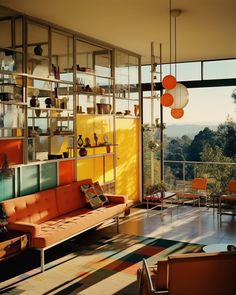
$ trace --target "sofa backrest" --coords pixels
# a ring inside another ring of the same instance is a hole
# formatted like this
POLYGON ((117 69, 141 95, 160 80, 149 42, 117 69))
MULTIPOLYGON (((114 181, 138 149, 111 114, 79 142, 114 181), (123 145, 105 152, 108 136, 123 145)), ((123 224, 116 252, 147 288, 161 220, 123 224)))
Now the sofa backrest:
POLYGON ((87 203, 84 194, 80 188, 82 184, 92 184, 92 179, 86 179, 80 181, 74 182, 70 184, 61 186, 32 194, 15 198, 1 202, 3 209, 7 216, 9 222, 14 222, 18 221, 39 224, 56 217, 84 207, 87 203))
POLYGON ((1 202, 2 207, 6 214, 9 222, 14 222, 18 221, 39 224, 46 221, 58 216, 58 212, 56 202, 55 189, 50 189, 29 195, 23 196, 1 202))
POLYGON ((207 295, 211 294, 218 295, 231 295, 236 294, 236 252, 209 253, 193 253, 172 255, 168 257, 168 289, 170 294, 177 295, 189 294, 194 295, 207 295))
POLYGON ((56 191, 56 197, 57 207, 59 215, 63 215, 72 211, 77 210, 83 207, 87 204, 84 194, 81 190, 80 188, 82 184, 92 184, 92 180, 90 179, 86 179, 84 180, 79 181, 66 185, 60 186, 55 189, 56 191))

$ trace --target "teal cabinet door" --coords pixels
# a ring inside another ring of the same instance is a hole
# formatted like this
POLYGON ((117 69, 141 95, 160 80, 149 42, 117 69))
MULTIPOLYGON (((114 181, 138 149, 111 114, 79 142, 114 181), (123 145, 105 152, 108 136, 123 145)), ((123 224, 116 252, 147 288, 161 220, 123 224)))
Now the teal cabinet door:
POLYGON ((0 178, 0 201, 3 201, 9 199, 14 198, 15 193, 14 190, 14 176, 6 177, 1 175, 0 178))
POLYGON ((40 180, 40 190, 44 190, 56 187, 57 185, 57 163, 55 162, 51 163, 48 163, 41 165, 40 180))
POLYGON ((39 191, 39 168, 37 165, 33 166, 25 166, 21 168, 21 173, 19 182, 20 182, 19 188, 20 190, 20 196, 31 194, 39 191))

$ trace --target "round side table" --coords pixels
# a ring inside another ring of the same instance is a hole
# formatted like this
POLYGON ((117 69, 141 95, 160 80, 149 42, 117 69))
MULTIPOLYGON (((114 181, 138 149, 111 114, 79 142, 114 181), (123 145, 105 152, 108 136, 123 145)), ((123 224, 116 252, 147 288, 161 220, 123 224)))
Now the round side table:
POLYGON ((204 246, 202 250, 206 253, 215 252, 221 252, 228 251, 227 248, 227 246, 230 244, 222 244, 224 243, 220 244, 221 243, 217 244, 211 244, 204 246))

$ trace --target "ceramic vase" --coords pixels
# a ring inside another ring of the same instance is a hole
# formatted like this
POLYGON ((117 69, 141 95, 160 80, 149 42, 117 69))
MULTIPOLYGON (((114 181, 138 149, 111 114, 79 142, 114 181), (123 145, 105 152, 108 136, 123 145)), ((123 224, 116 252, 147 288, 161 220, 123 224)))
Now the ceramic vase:
POLYGON ((37 55, 42 56, 43 49, 42 49, 41 45, 37 44, 34 49, 34 54, 37 55))
POLYGON ((4 127, 7 128, 16 128, 17 126, 17 110, 15 105, 9 105, 7 111, 4 116, 4 127))
POLYGON ((83 146, 83 142, 82 135, 79 135, 79 137, 77 141, 78 146, 81 147, 83 146))
POLYGON ((82 158, 83 157, 87 155, 87 150, 83 147, 79 149, 79 154, 82 158))

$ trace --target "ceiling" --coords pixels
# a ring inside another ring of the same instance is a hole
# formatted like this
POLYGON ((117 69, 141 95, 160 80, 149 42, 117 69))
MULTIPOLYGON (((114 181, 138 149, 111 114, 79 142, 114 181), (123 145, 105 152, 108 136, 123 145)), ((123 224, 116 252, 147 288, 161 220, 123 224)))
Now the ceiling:
MULTIPOLYGON (((24 13, 78 32, 137 53, 142 56, 142 63, 150 63, 150 45, 153 40, 154 43, 155 56, 159 56, 159 44, 162 43, 162 62, 170 62, 170 13, 169 0, 64 0, 20 0, 0 0, 1 5, 17 10, 24 13)), ((171 0, 172 9, 181 9, 182 13, 176 19, 176 61, 187 61, 228 58, 236 58, 236 1, 234 0, 171 0)), ((174 43, 174 17, 171 18, 172 28, 171 32, 172 38, 171 44, 172 52, 172 61, 175 60, 174 43)))

